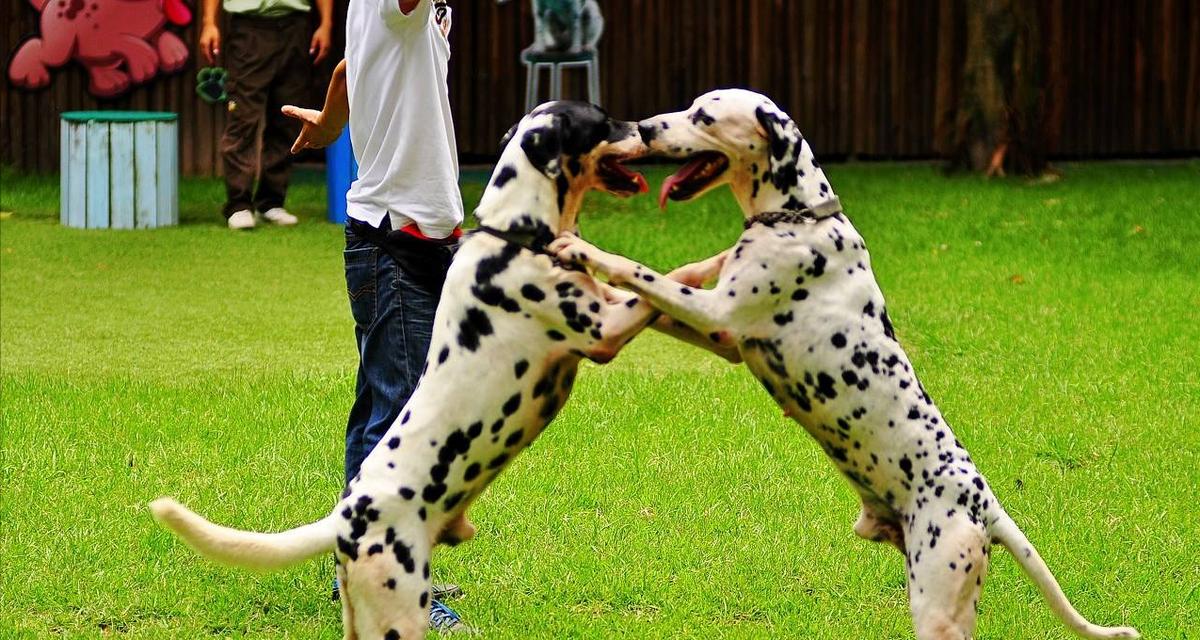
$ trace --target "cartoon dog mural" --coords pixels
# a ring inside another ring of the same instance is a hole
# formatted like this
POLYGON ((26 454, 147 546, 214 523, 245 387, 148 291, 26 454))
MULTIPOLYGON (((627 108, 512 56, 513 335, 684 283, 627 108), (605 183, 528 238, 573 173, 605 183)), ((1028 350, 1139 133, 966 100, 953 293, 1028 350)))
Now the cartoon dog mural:
POLYGON ((50 83, 50 68, 63 66, 73 59, 83 65, 89 76, 89 91, 97 97, 110 98, 125 92, 132 85, 146 82, 159 73, 176 71, 186 63, 189 53, 187 45, 175 34, 166 30, 167 22, 183 27, 191 22, 192 12, 182 0, 29 0, 40 14, 41 37, 32 37, 24 42, 13 57, 8 70, 9 79, 16 86, 29 89, 43 88, 50 83))

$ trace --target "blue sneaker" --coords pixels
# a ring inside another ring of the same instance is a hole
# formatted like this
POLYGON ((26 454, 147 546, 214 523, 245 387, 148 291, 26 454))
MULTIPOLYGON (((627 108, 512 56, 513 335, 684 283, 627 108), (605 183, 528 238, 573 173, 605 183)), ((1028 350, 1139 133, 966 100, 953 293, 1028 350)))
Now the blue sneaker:
POLYGON ((430 607, 430 616, 429 629, 441 632, 460 631, 467 630, 458 614, 443 603, 437 600, 432 600, 430 607))

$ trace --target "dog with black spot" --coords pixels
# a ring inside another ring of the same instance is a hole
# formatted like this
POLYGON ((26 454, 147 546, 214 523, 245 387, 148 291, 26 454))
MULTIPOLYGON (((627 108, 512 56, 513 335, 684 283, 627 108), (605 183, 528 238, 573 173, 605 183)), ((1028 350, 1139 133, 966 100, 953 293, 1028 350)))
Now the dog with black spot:
MULTIPOLYGON (((544 104, 527 115, 504 137, 502 155, 475 213, 480 226, 462 241, 450 269, 435 319, 430 352, 420 383, 399 417, 368 457, 331 514, 317 521, 279 534, 242 531, 215 525, 167 497, 150 503, 154 517, 204 556, 224 563, 262 570, 278 569, 334 550, 341 593, 345 638, 370 640, 426 637, 430 591, 430 563, 433 546, 470 540, 475 530, 465 510, 506 466, 541 433, 567 401, 581 358, 606 363, 648 323, 735 360, 737 352, 664 317, 631 294, 601 284, 582 271, 559 265, 545 247, 561 232, 574 230, 584 194, 594 189, 625 197, 646 191, 645 179, 621 163, 646 151, 634 123, 615 120, 591 104, 561 101, 544 104)), ((718 273, 722 257, 676 269, 669 277, 694 287, 718 273)))
POLYGON ((905 555, 910 606, 917 637, 922 640, 965 640, 974 636, 978 603, 994 542, 1007 546, 1054 612, 1072 631, 1086 638, 1137 638, 1139 634, 1131 627, 1101 627, 1088 622, 1070 604, 1043 560, 1007 513, 917 377, 896 336, 863 239, 844 214, 839 200, 794 121, 765 96, 745 90, 718 90, 699 97, 688 110, 652 117, 639 123, 640 134, 653 153, 688 160, 684 166, 662 184, 659 203, 688 200, 727 184, 743 213, 745 229, 722 268, 715 289, 702 289, 669 281, 641 264, 600 250, 575 236, 565 235, 550 245, 562 260, 587 266, 699 332, 731 338, 768 394, 817 441, 862 498, 862 510, 853 532, 866 539, 891 543, 905 555))

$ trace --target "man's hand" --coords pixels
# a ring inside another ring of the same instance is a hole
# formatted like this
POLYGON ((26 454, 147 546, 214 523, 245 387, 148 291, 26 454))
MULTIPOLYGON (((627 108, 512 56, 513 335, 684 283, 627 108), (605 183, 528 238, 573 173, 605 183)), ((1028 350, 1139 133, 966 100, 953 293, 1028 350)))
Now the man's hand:
POLYGON ((317 65, 324 61, 328 56, 332 46, 332 29, 330 25, 323 24, 317 28, 312 37, 309 54, 313 56, 313 64, 317 65))
POLYGON ((302 108, 291 105, 285 105, 281 110, 283 114, 299 120, 303 123, 301 131, 291 148, 291 154, 299 153, 302 149, 315 148, 322 148, 331 144, 340 136, 343 126, 333 126, 326 118, 324 112, 311 109, 302 108))
POLYGON ((207 23, 202 27, 199 39, 199 45, 202 54, 210 65, 215 64, 216 58, 220 53, 220 45, 221 35, 219 29, 215 23, 207 23))

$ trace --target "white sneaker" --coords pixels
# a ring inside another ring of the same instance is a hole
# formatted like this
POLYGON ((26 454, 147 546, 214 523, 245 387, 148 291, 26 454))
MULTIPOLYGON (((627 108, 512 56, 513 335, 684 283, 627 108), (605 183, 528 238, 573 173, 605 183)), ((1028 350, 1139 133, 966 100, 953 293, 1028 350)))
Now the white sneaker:
POLYGON ((281 226, 291 226, 298 223, 298 218, 290 213, 285 209, 281 207, 276 207, 268 210, 262 214, 262 217, 273 224, 281 226))
POLYGON ((252 211, 247 209, 241 210, 234 213, 228 218, 227 222, 229 229, 242 230, 254 228, 256 223, 254 215, 252 211))

